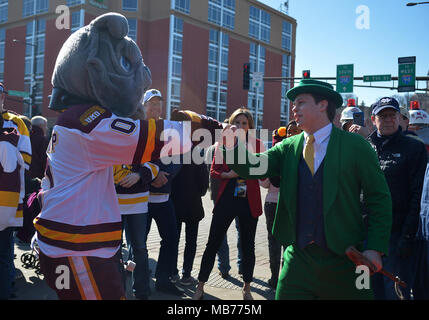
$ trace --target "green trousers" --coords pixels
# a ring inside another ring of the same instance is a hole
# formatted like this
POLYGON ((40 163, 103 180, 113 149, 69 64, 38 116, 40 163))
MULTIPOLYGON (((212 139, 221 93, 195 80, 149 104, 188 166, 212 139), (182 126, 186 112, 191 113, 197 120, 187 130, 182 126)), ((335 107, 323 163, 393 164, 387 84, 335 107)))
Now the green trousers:
POLYGON ((292 299, 296 300, 319 299, 333 299, 337 300, 341 299, 352 300, 356 299, 373 300, 373 293, 370 285, 368 289, 358 289, 356 285, 357 278, 362 274, 356 272, 356 265, 345 256, 340 256, 333 253, 314 244, 306 246, 303 250, 294 245, 287 247, 284 253, 284 264, 278 282, 276 293, 276 300, 292 299))

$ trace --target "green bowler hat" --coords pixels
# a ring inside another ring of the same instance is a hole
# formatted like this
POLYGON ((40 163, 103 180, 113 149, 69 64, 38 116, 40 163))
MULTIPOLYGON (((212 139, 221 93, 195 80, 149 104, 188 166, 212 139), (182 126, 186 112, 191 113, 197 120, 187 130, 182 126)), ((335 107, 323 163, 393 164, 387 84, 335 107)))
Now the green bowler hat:
POLYGON ((341 95, 333 89, 333 86, 329 83, 312 79, 302 79, 298 85, 290 89, 286 94, 287 98, 293 102, 299 94, 308 93, 313 93, 318 94, 327 98, 335 103, 337 108, 341 107, 343 103, 343 99, 341 95))

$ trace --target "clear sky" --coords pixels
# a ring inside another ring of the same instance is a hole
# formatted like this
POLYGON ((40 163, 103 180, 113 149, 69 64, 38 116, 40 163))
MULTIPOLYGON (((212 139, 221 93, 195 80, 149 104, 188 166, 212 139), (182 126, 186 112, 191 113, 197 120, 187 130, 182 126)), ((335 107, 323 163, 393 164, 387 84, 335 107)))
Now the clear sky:
MULTIPOLYGON (((289 0, 289 15, 297 20, 295 76, 301 78, 303 69, 311 69, 311 77, 336 77, 336 64, 354 64, 354 76, 390 74, 394 77, 398 76, 398 57, 416 56, 416 76, 427 76, 429 69, 429 4, 423 4, 408 8, 405 4, 412 1, 396 0, 289 0), (369 15, 369 29, 360 29, 356 27, 356 20, 362 23, 361 19, 363 12, 356 13, 357 8, 362 5, 367 6, 369 15)), ((354 87, 354 94, 358 96, 359 102, 364 101, 367 107, 379 97, 398 94, 397 90, 360 88, 354 87)), ((278 0, 258 0, 278 10, 284 1, 278 0)), ((386 86, 392 86, 392 82, 373 82, 373 85, 386 86)), ((427 84, 420 80, 417 87, 425 88, 427 84)), ((360 85, 369 84, 362 81, 354 81, 360 85)), ((282 32, 276 30, 270 32, 282 32)))

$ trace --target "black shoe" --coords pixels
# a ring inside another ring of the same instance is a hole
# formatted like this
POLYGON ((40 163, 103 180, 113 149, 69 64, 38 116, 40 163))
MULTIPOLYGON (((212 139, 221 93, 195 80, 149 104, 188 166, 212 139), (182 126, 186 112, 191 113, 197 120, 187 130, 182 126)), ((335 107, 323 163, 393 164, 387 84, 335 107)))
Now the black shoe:
POLYGON ((138 300, 149 300, 148 296, 146 295, 138 295, 140 296, 135 296, 135 299, 138 300))
POLYGON ((184 290, 179 288, 174 284, 170 282, 169 283, 160 285, 161 284, 156 283, 155 286, 155 287, 157 291, 165 293, 179 296, 183 296, 184 294, 184 290))
POLYGON ((229 277, 230 276, 228 271, 226 272, 222 272, 220 271, 219 273, 223 279, 228 279, 229 277))

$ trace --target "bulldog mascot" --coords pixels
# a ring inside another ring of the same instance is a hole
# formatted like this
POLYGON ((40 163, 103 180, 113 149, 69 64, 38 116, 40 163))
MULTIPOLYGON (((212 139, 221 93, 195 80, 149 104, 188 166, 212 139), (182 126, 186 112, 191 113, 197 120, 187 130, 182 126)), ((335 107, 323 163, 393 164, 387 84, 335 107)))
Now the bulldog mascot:
MULTIPOLYGON (((42 210, 34 221, 41 269, 49 285, 57 294, 60 299, 123 299, 125 295, 121 273, 120 254, 122 224, 113 179, 113 165, 121 163, 138 164, 159 158, 163 148, 167 143, 162 136, 168 136, 169 154, 188 152, 192 146, 190 122, 161 120, 140 121, 131 119, 151 83, 151 73, 143 61, 141 53, 135 42, 128 37, 128 23, 124 16, 114 13, 107 13, 96 18, 91 23, 72 34, 64 44, 58 55, 52 78, 53 89, 49 108, 60 112, 47 152, 48 164, 40 195, 42 210)), ((222 126, 216 121, 185 110, 174 113, 177 120, 191 120, 196 123, 192 127, 205 127, 213 130, 222 126)))

